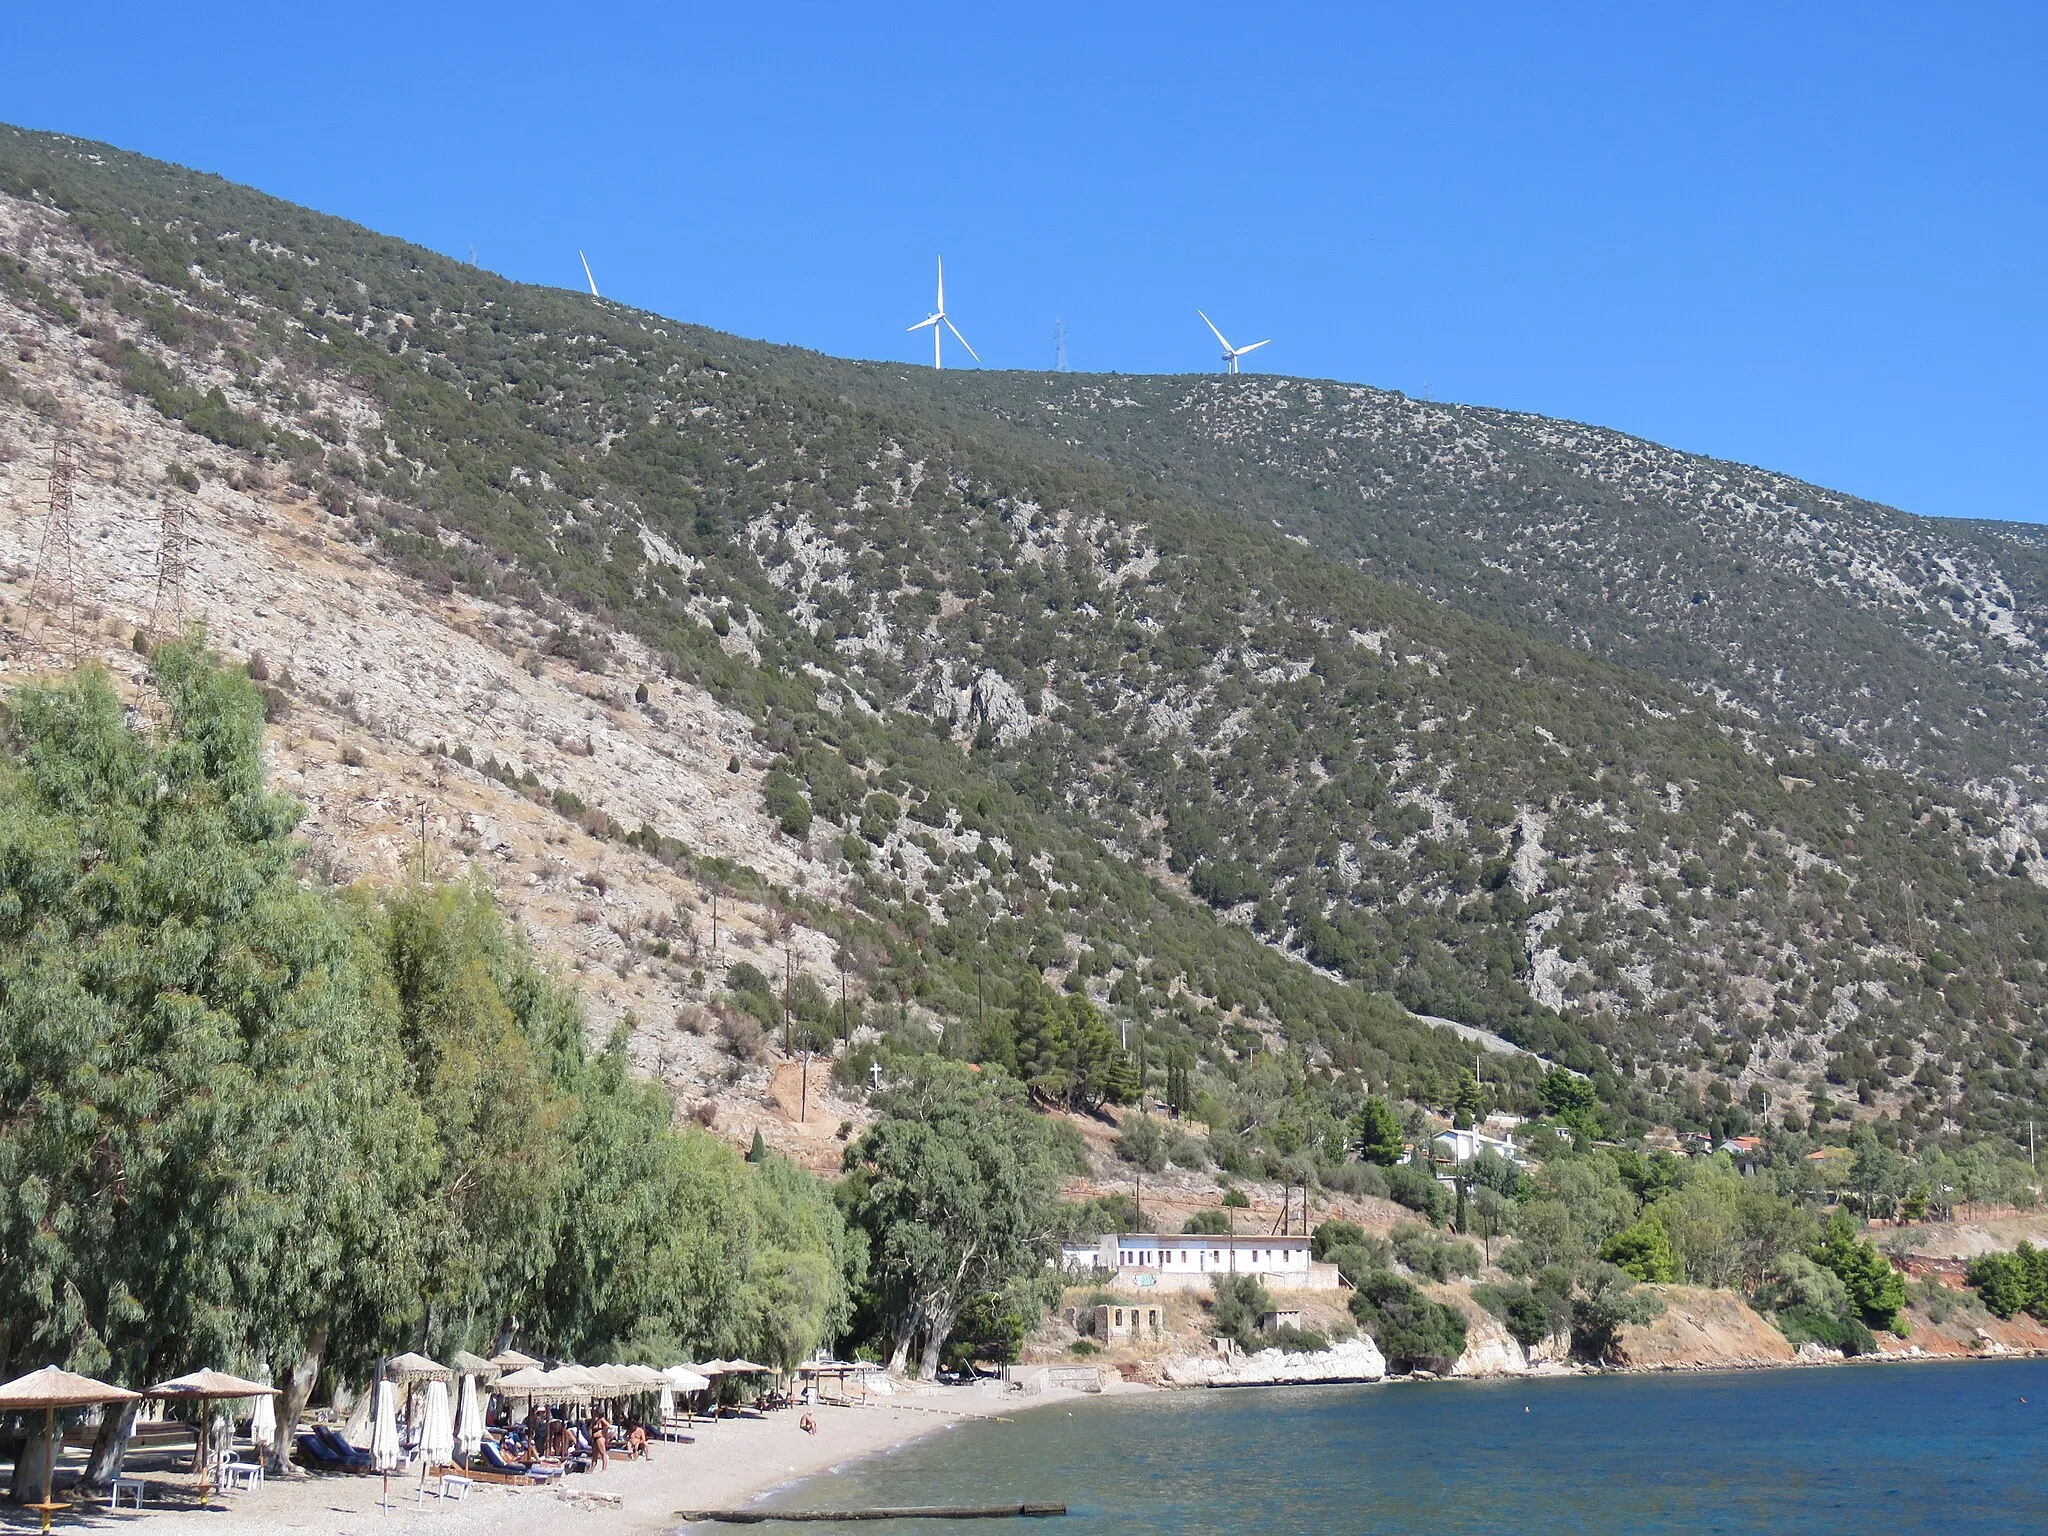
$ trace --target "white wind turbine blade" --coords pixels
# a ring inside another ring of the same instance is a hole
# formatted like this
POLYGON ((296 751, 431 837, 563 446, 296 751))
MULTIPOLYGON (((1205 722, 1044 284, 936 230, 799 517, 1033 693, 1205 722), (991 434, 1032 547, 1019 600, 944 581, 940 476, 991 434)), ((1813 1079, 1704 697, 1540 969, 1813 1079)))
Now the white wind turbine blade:
POLYGON ((936 308, 938 315, 944 316, 943 260, 940 256, 937 263, 937 299, 936 308))
POLYGON ((1236 355, 1241 356, 1270 343, 1270 338, 1235 349, 1236 355))
POLYGON ((1205 313, 1198 309, 1198 314, 1227 352, 1232 350, 1230 344, 1213 322, 1209 320, 1205 313))
POLYGON ((586 280, 593 297, 601 297, 590 268, 586 256, 579 248, 579 257, 586 275, 586 280))
POLYGON ((942 320, 940 315, 935 314, 905 329, 910 332, 936 325, 942 320))
POLYGON ((978 355, 949 318, 945 318, 946 329, 950 329, 962 346, 967 350, 977 363, 979 362, 978 355))

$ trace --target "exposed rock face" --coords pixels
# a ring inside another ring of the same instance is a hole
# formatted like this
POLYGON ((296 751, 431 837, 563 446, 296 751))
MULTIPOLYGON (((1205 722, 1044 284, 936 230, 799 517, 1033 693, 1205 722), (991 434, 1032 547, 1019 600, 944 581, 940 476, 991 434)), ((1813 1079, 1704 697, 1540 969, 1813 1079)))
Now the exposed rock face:
POLYGON ((1160 1375, 1168 1385, 1245 1386, 1378 1381, 1386 1376, 1385 1360, 1375 1343, 1363 1334, 1322 1351, 1309 1353, 1268 1349, 1248 1357, 1228 1360, 1216 1355, 1179 1355, 1166 1360, 1160 1375))
POLYGON ((1663 1315, 1649 1323, 1624 1328, 1619 1351, 1623 1362, 1636 1367, 1728 1368, 1792 1363, 1798 1356, 1783 1334, 1733 1293, 1695 1287, 1655 1286, 1667 1303, 1663 1315))
POLYGON ((1476 1377, 1525 1374, 1532 1368, 1527 1353, 1494 1316, 1467 1300, 1461 1308, 1467 1315, 1466 1347, 1450 1374, 1459 1377, 1476 1377))

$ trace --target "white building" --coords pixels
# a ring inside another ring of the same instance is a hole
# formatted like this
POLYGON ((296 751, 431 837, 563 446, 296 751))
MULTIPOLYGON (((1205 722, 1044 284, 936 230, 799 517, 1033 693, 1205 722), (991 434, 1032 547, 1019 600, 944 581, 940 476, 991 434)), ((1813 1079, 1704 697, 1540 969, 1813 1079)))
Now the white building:
POLYGON ((1094 1278, 1114 1289, 1207 1289, 1217 1274, 1246 1274, 1278 1289, 1336 1289, 1338 1284, 1336 1266, 1311 1259, 1311 1240, 1305 1236, 1193 1234, 1105 1234, 1094 1243, 1069 1243, 1062 1248, 1061 1267, 1079 1280, 1094 1278))
POLYGON ((1524 1162, 1524 1156, 1515 1145, 1512 1132, 1504 1137, 1494 1137, 1476 1129, 1452 1129, 1437 1134, 1432 1140, 1432 1146, 1440 1156, 1454 1163, 1471 1162, 1483 1152, 1489 1152, 1518 1165, 1524 1162))

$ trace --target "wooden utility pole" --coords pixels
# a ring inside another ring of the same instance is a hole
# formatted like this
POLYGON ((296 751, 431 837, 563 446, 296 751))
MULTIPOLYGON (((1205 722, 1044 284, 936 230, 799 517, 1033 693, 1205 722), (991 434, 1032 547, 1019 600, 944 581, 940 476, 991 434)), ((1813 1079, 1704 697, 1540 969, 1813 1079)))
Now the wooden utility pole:
POLYGON ((786 1057, 793 1054, 792 1041, 791 1011, 793 984, 793 960, 790 936, 785 932, 785 993, 783 1002, 784 1022, 783 1050, 786 1057))

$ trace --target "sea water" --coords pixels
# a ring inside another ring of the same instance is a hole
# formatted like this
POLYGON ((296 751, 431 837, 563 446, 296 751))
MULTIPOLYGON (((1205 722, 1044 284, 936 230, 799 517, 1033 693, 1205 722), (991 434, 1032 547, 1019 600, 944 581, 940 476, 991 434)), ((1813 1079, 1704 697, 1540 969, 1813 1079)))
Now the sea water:
POLYGON ((2048 1533, 2048 1360, 1858 1365, 1754 1372, 1185 1392, 1093 1399, 1020 1412, 1007 1422, 974 1421, 779 1491, 764 1502, 789 1509, 1057 1501, 1070 1505, 1069 1519, 1019 1526, 986 1522, 785 1526, 783 1530, 945 1533, 1094 1536, 1098 1533, 1299 1533, 1304 1536, 1606 1536, 1610 1533, 2048 1533))

